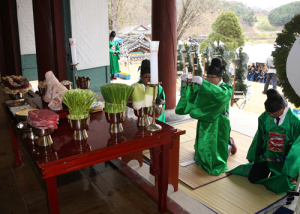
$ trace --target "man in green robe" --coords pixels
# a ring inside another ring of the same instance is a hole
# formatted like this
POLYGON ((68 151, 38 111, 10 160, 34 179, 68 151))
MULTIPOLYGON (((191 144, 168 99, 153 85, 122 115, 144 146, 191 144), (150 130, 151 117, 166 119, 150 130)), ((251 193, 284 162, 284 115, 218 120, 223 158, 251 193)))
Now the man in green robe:
POLYGON ((112 31, 109 36, 109 41, 110 59, 110 66, 111 80, 117 79, 114 76, 114 74, 120 72, 119 66, 119 62, 117 61, 121 58, 119 56, 120 52, 118 44, 114 39, 116 35, 115 31, 112 31))
MULTIPOLYGON (((214 175, 218 175, 222 173, 227 169, 227 165, 230 131, 231 130, 229 118, 228 119, 229 111, 229 103, 231 99, 233 89, 231 85, 223 82, 222 78, 224 67, 221 60, 218 58, 214 58, 208 68, 206 80, 204 80, 199 76, 194 76, 192 79, 193 84, 187 85, 183 88, 180 100, 175 110, 176 113, 181 115, 188 114, 193 118, 198 119, 196 139, 194 147, 195 151, 194 159, 198 166, 203 168, 208 173, 214 175)), ((182 79, 184 83, 186 81, 187 75, 183 75, 182 79)), ((235 145, 232 145, 236 151, 235 145)))
MULTIPOLYGON (((141 79, 137 82, 140 84, 144 84, 145 88, 147 86, 148 82, 150 82, 151 77, 150 68, 150 60, 146 59, 142 61, 140 69, 141 69, 140 78, 141 79)), ((157 90, 157 98, 159 98, 165 100, 165 94, 163 89, 161 85, 158 85, 157 90)), ((157 118, 160 121, 165 123, 165 103, 163 106, 163 111, 162 115, 157 118)))
POLYGON ((258 122, 258 129, 247 154, 248 164, 242 165, 228 172, 230 173, 248 177, 248 179, 251 183, 262 184, 269 190, 278 194, 282 194, 289 190, 293 190, 295 188, 295 184, 294 180, 297 180, 300 170, 300 119, 287 105, 283 97, 274 89, 269 89, 267 92, 267 99, 265 102, 265 107, 266 111, 260 115, 258 122))

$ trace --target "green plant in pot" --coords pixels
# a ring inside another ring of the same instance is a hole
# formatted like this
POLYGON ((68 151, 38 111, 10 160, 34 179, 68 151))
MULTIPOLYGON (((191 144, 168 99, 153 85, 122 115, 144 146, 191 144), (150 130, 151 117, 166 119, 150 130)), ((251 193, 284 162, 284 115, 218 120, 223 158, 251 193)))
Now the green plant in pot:
POLYGON ((80 89, 73 89, 67 91, 62 95, 63 99, 63 103, 68 107, 69 113, 68 117, 69 121, 69 125, 72 131, 73 130, 74 131, 74 135, 73 135, 75 140, 82 140, 87 138, 88 136, 86 130, 88 128, 90 120, 89 113, 91 107, 99 98, 100 97, 90 90, 80 89))
POLYGON ((134 89, 134 87, 119 83, 112 83, 100 87, 101 91, 103 97, 105 101, 105 112, 106 120, 111 124, 109 129, 110 133, 112 133, 116 134, 122 132, 123 130, 122 122, 124 122, 126 116, 125 112, 126 112, 127 101, 134 89))

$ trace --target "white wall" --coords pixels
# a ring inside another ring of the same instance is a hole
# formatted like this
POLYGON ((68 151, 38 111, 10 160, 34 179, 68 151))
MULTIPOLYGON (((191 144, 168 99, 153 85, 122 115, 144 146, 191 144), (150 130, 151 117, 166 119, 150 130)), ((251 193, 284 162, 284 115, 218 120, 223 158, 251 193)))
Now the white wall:
POLYGON ((109 40, 108 17, 108 0, 71 0, 71 16, 72 38, 76 38, 76 46, 77 60, 80 65, 77 66, 78 70, 86 69, 103 66, 106 66, 110 64, 109 53, 109 40))

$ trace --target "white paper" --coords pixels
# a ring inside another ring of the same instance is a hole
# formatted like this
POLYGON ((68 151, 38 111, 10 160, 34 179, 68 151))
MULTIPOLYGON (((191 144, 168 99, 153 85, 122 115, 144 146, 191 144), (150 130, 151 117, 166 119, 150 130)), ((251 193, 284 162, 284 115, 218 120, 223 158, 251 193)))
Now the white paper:
POLYGON ((192 164, 196 162, 193 160, 189 161, 188 161, 181 163, 180 162, 180 166, 187 166, 192 164))
POLYGON ((159 41, 151 41, 150 44, 150 62, 151 84, 158 84, 158 57, 159 41))
POLYGON ((76 43, 76 39, 72 38, 69 38, 70 45, 71 51, 72 60, 72 64, 75 64, 73 65, 77 64, 76 48, 75 43, 76 43))

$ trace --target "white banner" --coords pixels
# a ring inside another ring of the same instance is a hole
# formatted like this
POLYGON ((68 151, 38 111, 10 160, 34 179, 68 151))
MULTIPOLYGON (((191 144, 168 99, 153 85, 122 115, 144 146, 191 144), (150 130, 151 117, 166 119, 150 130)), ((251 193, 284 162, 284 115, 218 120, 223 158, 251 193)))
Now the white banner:
POLYGON ((32 0, 17 0, 17 11, 18 21, 19 33, 20 47, 21 55, 30 54, 36 54, 35 41, 34 26, 33 15, 32 0))
POLYGON ((77 67, 78 70, 86 69, 110 65, 109 52, 109 40, 108 17, 108 0, 71 0, 71 16, 72 38, 76 38, 76 48, 77 60, 79 64, 77 67))

